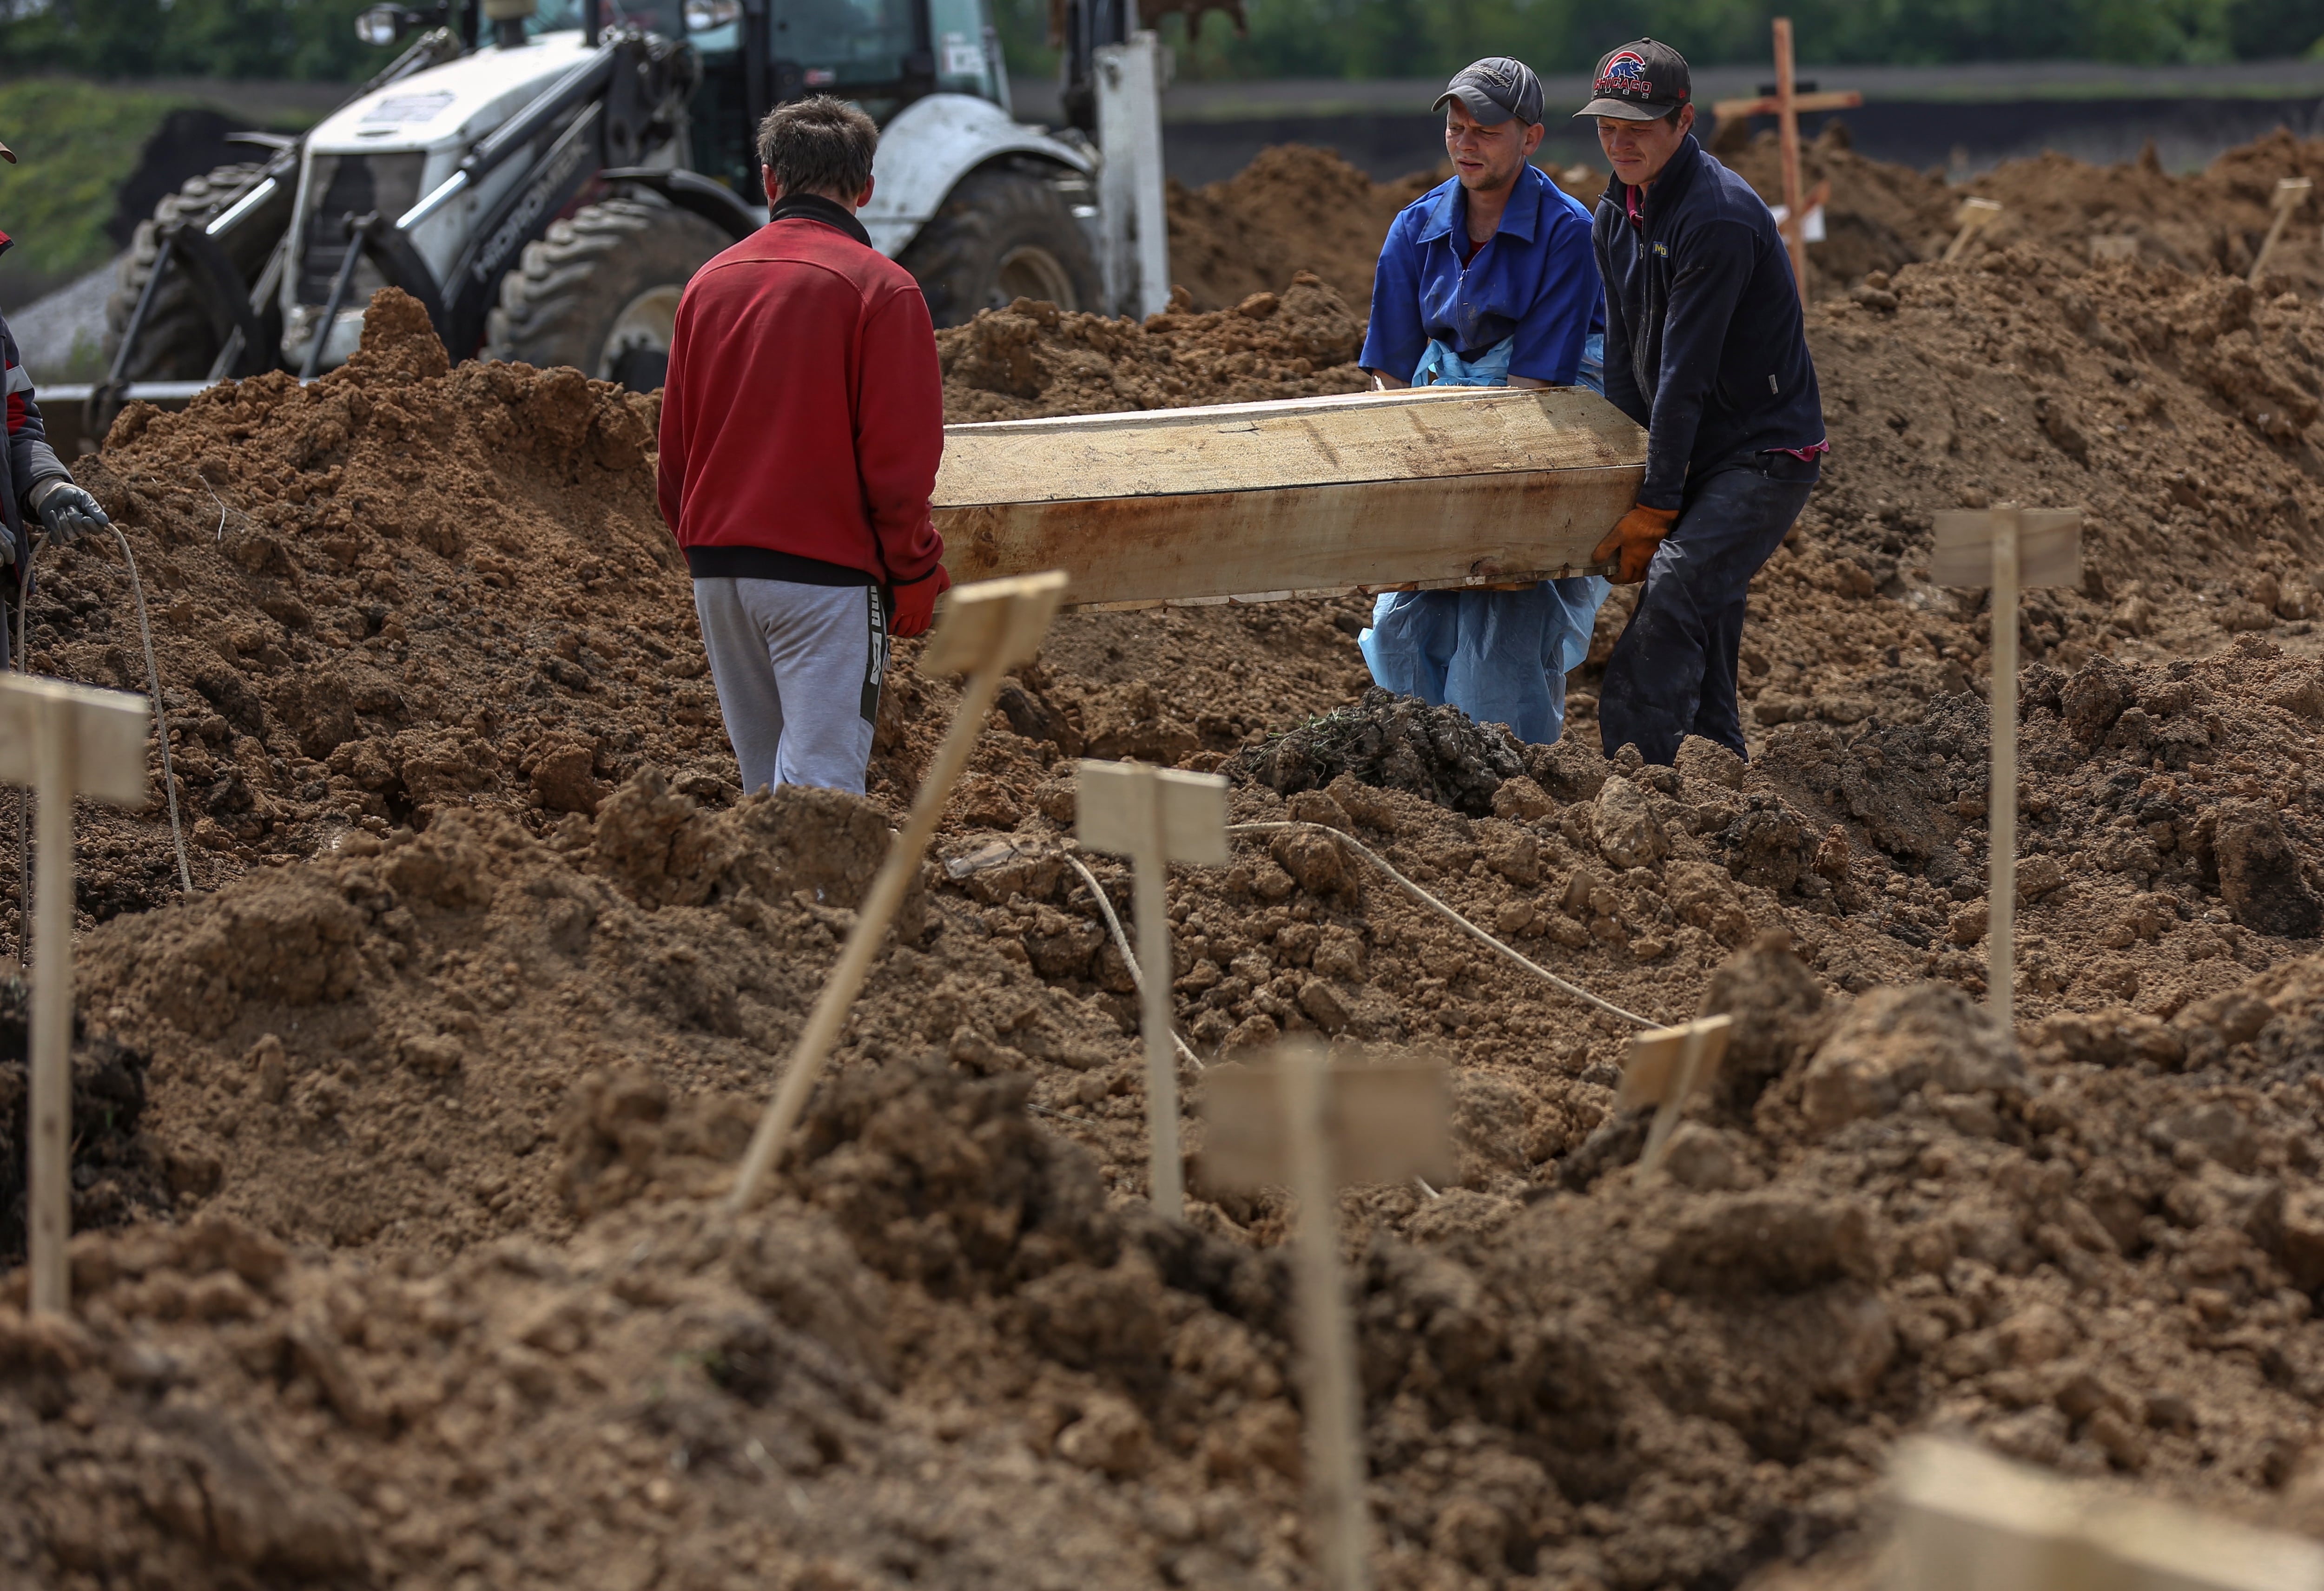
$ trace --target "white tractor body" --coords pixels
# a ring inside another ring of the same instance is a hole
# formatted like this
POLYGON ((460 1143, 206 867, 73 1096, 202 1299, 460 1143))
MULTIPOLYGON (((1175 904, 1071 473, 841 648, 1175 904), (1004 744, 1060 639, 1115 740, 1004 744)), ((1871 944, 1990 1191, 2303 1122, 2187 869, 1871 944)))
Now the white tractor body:
MULTIPOLYGON (((338 110, 311 133, 305 142, 290 262, 281 284, 284 356, 295 365, 305 359, 318 314, 317 304, 298 302, 297 284, 318 242, 337 258, 336 240, 314 235, 318 216, 337 216, 349 206, 329 202, 334 185, 393 220, 442 184, 473 147, 589 57, 581 32, 576 30, 542 34, 521 47, 488 46, 382 87, 338 110)), ((524 162, 510 161, 410 229, 411 244, 439 280, 451 271, 475 228, 512 189, 532 178, 524 162)), ((357 267, 348 307, 335 317, 320 367, 340 365, 359 343, 364 305, 380 282, 368 264, 357 267)), ((573 161, 586 158, 581 139, 568 141, 573 161)), ((674 147, 651 163, 674 164, 674 147)))

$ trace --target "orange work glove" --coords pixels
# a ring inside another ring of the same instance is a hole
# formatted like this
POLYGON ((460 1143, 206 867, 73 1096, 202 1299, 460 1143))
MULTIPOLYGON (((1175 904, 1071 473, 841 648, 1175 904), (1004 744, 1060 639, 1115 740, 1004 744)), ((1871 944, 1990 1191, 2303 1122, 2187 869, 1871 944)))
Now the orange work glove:
POLYGON ((898 637, 915 637, 926 633, 931 627, 936 599, 952 585, 948 573, 940 564, 926 575, 911 583, 898 583, 893 588, 892 633, 898 637))
POLYGON ((1612 577, 1616 584, 1635 584, 1643 580, 1655 551, 1677 518, 1677 510, 1655 509, 1636 504, 1592 552, 1593 562, 1603 563, 1618 556, 1618 572, 1612 577))

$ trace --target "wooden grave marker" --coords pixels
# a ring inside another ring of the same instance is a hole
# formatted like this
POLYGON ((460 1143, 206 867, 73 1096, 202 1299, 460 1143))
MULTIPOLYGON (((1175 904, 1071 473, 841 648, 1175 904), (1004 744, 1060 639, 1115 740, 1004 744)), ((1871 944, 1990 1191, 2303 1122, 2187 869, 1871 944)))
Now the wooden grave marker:
POLYGON ((1449 1075, 1442 1065, 1330 1063, 1323 1046, 1311 1040, 1292 1040, 1273 1047, 1268 1066, 1213 1068, 1204 1075, 1204 1175, 1221 1189, 1287 1185, 1298 1209, 1295 1255, 1311 1516, 1323 1582, 1332 1591, 1366 1591, 1370 1583, 1361 1410, 1352 1325, 1344 1289, 1335 1216, 1338 1187, 1347 1182, 1446 1177, 1451 1157, 1449 1075))
POLYGON ((1900 1444, 1890 1468, 1896 1518, 1884 1591, 2324 1591, 2324 1546, 2301 1537, 2204 1514, 2153 1496, 2117 1494, 2010 1462, 1963 1443, 1917 1436, 1900 1444))
POLYGON ((2279 180, 2271 198, 2274 216, 2247 275, 2247 282, 2255 287, 2260 283, 2269 260, 2277 246, 2293 215, 2305 204, 2312 186, 2310 179, 2304 178, 2286 178, 2279 180))
POLYGON ((1686 1100, 1714 1081, 1731 1036, 1733 1017, 1722 1014, 1634 1035, 1618 1100, 1624 1108, 1653 1104, 1658 1108, 1637 1165, 1643 1176, 1657 1169, 1686 1100))
POLYGON ((28 946, 32 964, 28 1252, 31 1309, 61 1314, 69 1309, 69 1170, 74 890, 73 800, 81 795, 121 807, 141 805, 147 800, 146 752, 152 710, 142 696, 12 673, 0 676, 0 782, 33 787, 37 801, 37 862, 28 946))
POLYGON ((947 731, 922 779, 906 823, 891 841, 887 856, 859 908, 853 928, 799 1036, 780 1084, 766 1108, 728 1198, 728 1208, 736 1213, 748 1207, 795 1127, 921 860, 948 798, 982 730, 1006 670, 1032 658, 1066 590, 1063 573, 1047 572, 957 587, 950 591, 919 667, 924 675, 965 673, 968 677, 947 731))
POLYGON ((1997 201, 1973 197, 1964 198, 1955 212, 1954 222, 1957 232, 1941 258, 1948 262, 1957 261, 1968 248, 1971 241, 2000 216, 2004 207, 1997 201))
POLYGON ((1220 866, 1231 859, 1226 833, 1228 780, 1218 775, 1085 759, 1077 768, 1076 837, 1086 848, 1130 857, 1132 861, 1145 1049, 1149 1137, 1149 1197, 1154 1207, 1171 1220, 1184 1219, 1184 1195, 1171 995, 1173 969, 1166 887, 1167 862, 1220 866))
POLYGON ((1711 109, 1718 121, 1763 115, 1776 115, 1785 214, 1781 224, 1803 309, 1808 303, 1809 290, 1805 250, 1808 217, 1821 201, 1803 204, 1800 162, 1798 115, 1856 107, 1863 104, 1862 95, 1855 90, 1799 93, 1795 73, 1793 27, 1789 17, 1776 17, 1772 23, 1776 82, 1774 96, 1715 102, 1711 109))
POLYGON ((1991 759, 1988 797, 1988 990, 1990 1008, 2006 1033, 2014 1025, 2014 924, 2015 905, 2017 664, 2019 590, 2022 585, 2075 585, 2080 581, 2080 510, 2028 510, 2006 503, 1988 510, 1946 510, 1932 517, 1935 545, 1930 577, 1933 584, 1960 586, 1991 587, 1989 711, 1991 759))

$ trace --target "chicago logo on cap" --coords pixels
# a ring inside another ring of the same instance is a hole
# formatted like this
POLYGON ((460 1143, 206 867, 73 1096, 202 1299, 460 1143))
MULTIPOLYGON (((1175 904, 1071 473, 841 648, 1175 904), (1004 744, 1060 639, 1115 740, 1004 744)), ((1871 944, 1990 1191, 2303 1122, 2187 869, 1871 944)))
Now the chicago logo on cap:
POLYGON ((1650 97, 1654 92, 1654 84, 1646 77, 1646 64, 1637 52, 1626 50, 1618 52, 1609 60, 1596 83, 1596 92, 1600 95, 1614 94, 1628 97, 1650 97))

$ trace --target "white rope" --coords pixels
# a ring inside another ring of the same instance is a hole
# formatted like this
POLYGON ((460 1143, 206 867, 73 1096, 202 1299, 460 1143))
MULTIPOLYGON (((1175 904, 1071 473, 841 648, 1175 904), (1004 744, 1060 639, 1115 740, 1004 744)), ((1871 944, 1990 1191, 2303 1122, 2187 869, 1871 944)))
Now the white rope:
MULTIPOLYGON (((1064 859, 1079 875, 1091 891, 1118 951, 1124 961, 1137 991, 1142 996, 1144 991, 1144 978, 1137 960, 1131 951, 1121 925, 1106 893, 1094 875, 1079 859, 1069 852, 1060 852, 1064 859)), ((1169 1035, 1177 1053, 1198 1070, 1204 1070, 1203 1062, 1179 1036, 1174 1028, 1169 1035)))
POLYGON ((1583 988, 1546 970, 1469 921, 1448 905, 1410 880, 1370 848, 1350 835, 1323 824, 1302 822, 1282 821, 1233 824, 1227 830, 1231 836, 1299 831, 1318 832, 1356 851, 1416 899, 1447 919, 1467 934, 1500 953, 1514 963, 1579 999, 1641 1027, 1651 1028, 1662 1025, 1607 1001, 1583 988))
POLYGON ((110 525, 126 564, 135 607, 152 704, 156 716, 157 736, 169 815, 182 893, 190 896, 195 892, 181 824, 171 750, 170 733, 142 584, 128 539, 118 525, 110 525))

